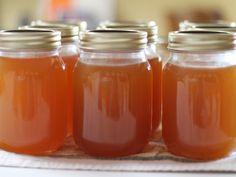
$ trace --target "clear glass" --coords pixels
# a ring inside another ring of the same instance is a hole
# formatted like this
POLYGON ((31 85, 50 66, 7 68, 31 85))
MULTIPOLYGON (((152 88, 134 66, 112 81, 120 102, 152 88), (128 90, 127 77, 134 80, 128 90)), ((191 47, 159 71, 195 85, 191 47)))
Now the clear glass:
POLYGON ((203 160, 211 160, 221 158, 230 155, 235 147, 236 125, 236 111, 235 107, 236 103, 236 51, 226 51, 225 52, 203 53, 182 53, 172 52, 170 59, 164 67, 163 78, 163 135, 164 141, 171 153, 192 159, 203 160))
POLYGON ((78 44, 76 43, 63 43, 62 47, 60 51, 60 55, 65 63, 67 76, 67 92, 68 96, 67 107, 67 136, 71 136, 73 131, 73 126, 74 108, 74 98, 73 91, 74 85, 73 87, 74 73, 74 68, 79 58, 78 44))
POLYGON ((75 101, 74 138, 79 147, 85 152, 96 156, 111 157, 124 156, 140 152, 148 142, 150 135, 151 127, 152 75, 150 66, 146 59, 143 51, 128 51, 111 52, 81 51, 80 58, 75 69, 75 101))
POLYGON ((42 154, 57 150, 61 146, 63 145, 66 133, 66 106, 65 102, 66 98, 66 90, 65 86, 66 82, 66 78, 65 67, 62 60, 59 57, 58 50, 52 51, 35 51, 30 50, 26 51, 0 51, 0 134, 0 148, 17 153, 32 154, 42 154))
POLYGON ((156 44, 158 52, 161 57, 163 64, 162 62, 162 67, 164 67, 164 66, 168 60, 170 55, 170 53, 167 47, 168 47, 168 37, 166 36, 160 36, 158 39, 157 46, 156 44))
POLYGON ((148 45, 145 51, 146 56, 151 67, 153 77, 152 86, 153 84, 153 89, 152 108, 152 130, 153 134, 155 131, 159 126, 161 121, 162 111, 162 61, 157 51, 156 44, 154 43, 152 43, 148 45))

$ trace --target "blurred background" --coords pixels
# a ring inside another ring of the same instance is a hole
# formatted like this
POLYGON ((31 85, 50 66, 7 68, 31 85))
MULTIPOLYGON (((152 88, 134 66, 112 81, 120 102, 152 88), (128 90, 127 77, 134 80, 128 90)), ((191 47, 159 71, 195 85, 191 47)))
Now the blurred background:
POLYGON ((156 21, 159 27, 159 33, 162 35, 166 35, 170 31, 178 29, 178 23, 185 19, 193 21, 203 21, 205 22, 215 20, 221 20, 236 21, 236 0, 0 0, 0 29, 12 29, 22 25, 27 25, 30 21, 38 19, 49 20, 84 20, 88 22, 89 28, 95 28, 99 21, 110 20, 152 20, 156 21))

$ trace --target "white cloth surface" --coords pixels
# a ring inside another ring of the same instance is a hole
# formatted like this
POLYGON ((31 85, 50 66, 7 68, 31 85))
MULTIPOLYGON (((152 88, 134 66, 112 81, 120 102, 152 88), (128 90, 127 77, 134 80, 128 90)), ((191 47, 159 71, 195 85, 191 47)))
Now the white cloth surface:
POLYGON ((236 155, 223 159, 214 161, 204 162, 198 162, 189 160, 179 157, 174 156, 168 153, 164 145, 161 140, 161 136, 158 132, 155 137, 149 144, 142 153, 126 157, 121 158, 107 159, 103 159, 95 158, 85 154, 77 149, 76 148, 72 140, 73 139, 68 139, 63 147, 59 150, 49 155, 41 156, 35 156, 23 155, 7 152, 0 149, 0 166, 2 166, 32 168, 55 169, 82 170, 114 171, 140 171, 153 172, 157 171, 180 172, 187 172, 185 171, 194 172, 236 172, 236 155))

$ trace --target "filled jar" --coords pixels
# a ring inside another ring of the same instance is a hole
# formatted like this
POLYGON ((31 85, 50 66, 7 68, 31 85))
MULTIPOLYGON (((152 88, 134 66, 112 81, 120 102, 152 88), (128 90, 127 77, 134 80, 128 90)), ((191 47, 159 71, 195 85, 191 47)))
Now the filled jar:
POLYGON ((153 134, 155 131, 159 126, 161 121, 162 111, 162 60, 157 50, 158 34, 158 28, 155 22, 151 21, 149 22, 104 22, 100 24, 99 28, 108 29, 129 29, 134 30, 143 31, 147 32, 148 41, 147 46, 145 49, 145 53, 149 63, 151 65, 152 75, 153 94, 152 103, 152 130, 153 134))
POLYGON ((53 26, 62 25, 77 26, 79 29, 79 31, 85 31, 87 30, 87 26, 88 26, 86 21, 80 20, 70 20, 58 21, 54 21, 40 20, 36 20, 31 22, 31 26, 39 26, 37 25, 44 26, 49 26, 49 25, 53 26))
POLYGON ((232 26, 219 26, 221 27, 217 26, 202 26, 201 25, 191 28, 191 30, 200 31, 210 31, 208 30, 213 31, 220 31, 231 32, 235 33, 236 31, 236 27, 232 26))
POLYGON ((200 26, 203 27, 226 27, 224 26, 231 27, 236 27, 236 23, 234 22, 227 21, 221 20, 206 21, 204 22, 203 20, 202 22, 198 21, 199 22, 195 21, 196 22, 192 21, 185 20, 179 23, 179 29, 180 31, 191 30, 195 28, 199 28, 200 26))
POLYGON ((236 129, 236 111, 235 107, 236 103, 236 65, 235 38, 232 33, 211 31, 178 31, 169 33, 169 49, 171 53, 170 58, 164 68, 163 75, 163 139, 169 151, 174 154, 192 159, 203 160, 209 160, 221 158, 229 155, 234 151, 235 143, 234 133, 236 129))
POLYGON ((51 152, 56 150, 63 145, 66 134, 66 101, 67 97, 66 92, 66 77, 65 66, 59 56, 59 49, 61 46, 61 41, 60 32, 51 31, 29 30, 10 30, 8 31, 0 31, 0 106, 0 148, 17 153, 32 154, 42 154, 51 152))
POLYGON ((97 156, 110 157, 124 156, 140 152, 148 142, 150 134, 151 125, 152 97, 152 82, 150 66, 146 59, 144 51, 147 40, 147 34, 142 32, 123 30, 94 30, 81 33, 80 38, 81 44, 80 49, 81 51, 80 58, 75 69, 75 106, 74 129, 74 139, 80 149, 89 154, 97 156))
POLYGON ((162 62, 162 68, 163 68, 169 58, 170 53, 169 52, 168 47, 167 49, 168 43, 168 36, 160 36, 158 37, 157 46, 157 50, 161 58, 162 62))
POLYGON ((67 92, 68 96, 67 105, 67 135, 71 137, 73 130, 73 119, 74 115, 73 114, 74 110, 73 109, 74 105, 73 84, 73 80, 74 73, 73 75, 75 65, 79 58, 79 52, 78 48, 79 38, 79 30, 78 26, 69 25, 57 24, 53 25, 53 24, 48 25, 40 24, 42 25, 38 25, 26 26, 20 28, 27 29, 47 29, 59 31, 61 32, 61 38, 62 46, 60 50, 60 56, 64 62, 66 69, 65 67, 67 74, 67 92))

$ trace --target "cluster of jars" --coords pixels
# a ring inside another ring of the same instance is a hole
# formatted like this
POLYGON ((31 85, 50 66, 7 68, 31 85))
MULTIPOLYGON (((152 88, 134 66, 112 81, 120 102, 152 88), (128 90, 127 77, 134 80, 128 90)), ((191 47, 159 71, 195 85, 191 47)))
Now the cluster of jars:
POLYGON ((222 158, 233 153, 235 149, 236 131, 236 47, 235 38, 236 24, 219 21, 212 23, 196 23, 184 21, 180 25, 180 31, 170 32, 168 46, 170 54, 167 60, 166 53, 157 51, 161 46, 165 46, 167 42, 159 42, 157 24, 153 22, 102 22, 96 30, 86 30, 86 22, 70 23, 39 21, 34 21, 31 25, 21 27, 17 30, 0 31, 0 148, 17 153, 32 154, 43 154, 53 152, 63 145, 66 137, 72 136, 80 150, 92 155, 103 157, 116 157, 134 154, 142 151, 161 123, 163 139, 169 152, 179 156, 200 160, 209 160, 222 158), (161 57, 167 61, 164 67, 161 57))

